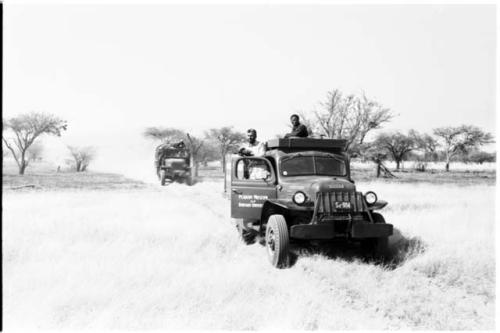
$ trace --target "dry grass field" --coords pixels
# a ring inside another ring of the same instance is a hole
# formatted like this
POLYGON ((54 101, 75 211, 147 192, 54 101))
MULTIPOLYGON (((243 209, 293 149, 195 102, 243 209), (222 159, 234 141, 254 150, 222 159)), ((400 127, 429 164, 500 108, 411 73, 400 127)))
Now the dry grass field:
POLYGON ((390 204, 383 212, 387 221, 397 229, 390 241, 391 256, 383 263, 366 262, 355 246, 322 246, 296 249, 296 262, 290 269, 276 270, 267 261, 265 249, 258 244, 247 246, 239 241, 229 215, 229 204, 222 194, 223 183, 214 169, 201 170, 200 181, 193 187, 177 184, 161 187, 155 183, 146 184, 111 174, 48 174, 53 180, 43 183, 37 173, 30 175, 43 184, 36 189, 13 190, 23 181, 18 176, 4 177, 3 225, 4 279, 4 329, 260 329, 437 329, 494 329, 495 285, 494 219, 495 173, 480 170, 486 178, 474 182, 455 173, 455 182, 440 183, 431 177, 417 181, 401 177, 397 180, 371 180, 366 174, 357 184, 359 191, 373 190, 390 204), (68 186, 64 176, 80 185, 68 186), (92 181, 80 181, 84 178, 98 180, 99 187, 92 181))

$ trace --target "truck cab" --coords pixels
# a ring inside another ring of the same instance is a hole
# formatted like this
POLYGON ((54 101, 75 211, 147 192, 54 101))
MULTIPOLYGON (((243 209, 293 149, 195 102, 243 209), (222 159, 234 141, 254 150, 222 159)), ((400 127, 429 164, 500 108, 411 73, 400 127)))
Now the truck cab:
POLYGON ((295 138, 289 139, 276 139, 268 141, 265 155, 261 157, 232 155, 231 168, 227 168, 226 180, 231 183, 225 187, 230 188, 231 208, 231 217, 235 219, 240 235, 245 242, 251 243, 257 235, 265 236, 265 243, 270 261, 276 267, 287 267, 289 263, 289 243, 297 240, 321 240, 326 241, 340 239, 362 243, 363 247, 375 254, 381 254, 385 251, 388 236, 392 235, 393 229, 392 225, 386 223, 382 215, 373 212, 386 206, 387 202, 378 199, 374 192, 360 193, 350 175, 349 158, 345 150, 346 140, 295 138))

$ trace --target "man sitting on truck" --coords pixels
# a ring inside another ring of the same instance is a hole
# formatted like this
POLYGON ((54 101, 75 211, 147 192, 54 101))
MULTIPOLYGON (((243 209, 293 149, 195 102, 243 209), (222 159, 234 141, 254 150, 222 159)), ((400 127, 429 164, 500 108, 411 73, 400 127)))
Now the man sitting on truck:
POLYGON ((305 125, 301 124, 299 120, 299 116, 297 114, 293 114, 290 118, 293 128, 292 126, 292 131, 289 133, 285 134, 284 138, 303 137, 308 137, 308 131, 305 125))

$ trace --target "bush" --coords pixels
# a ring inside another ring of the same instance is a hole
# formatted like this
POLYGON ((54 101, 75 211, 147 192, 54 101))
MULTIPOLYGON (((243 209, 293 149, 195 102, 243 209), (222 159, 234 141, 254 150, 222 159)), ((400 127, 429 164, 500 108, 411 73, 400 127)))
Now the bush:
POLYGON ((472 152, 468 157, 468 161, 481 164, 485 162, 495 162, 496 158, 495 153, 490 153, 482 151, 472 152))

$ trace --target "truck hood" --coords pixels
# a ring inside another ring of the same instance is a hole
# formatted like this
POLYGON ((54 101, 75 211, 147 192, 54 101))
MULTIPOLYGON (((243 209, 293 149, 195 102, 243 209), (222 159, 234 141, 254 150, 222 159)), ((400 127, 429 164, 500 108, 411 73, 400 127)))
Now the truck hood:
POLYGON ((319 180, 311 183, 309 190, 310 194, 313 194, 319 192, 351 192, 355 191, 355 185, 347 180, 339 178, 335 179, 319 180))
POLYGON ((315 198, 317 192, 354 192, 356 189, 354 184, 346 179, 342 178, 323 177, 315 176, 311 176, 309 177, 300 177, 300 179, 290 179, 288 184, 285 187, 283 194, 283 198, 289 201, 296 191, 303 191, 311 199, 315 198))
POLYGON ((182 168, 188 165, 187 164, 185 160, 186 159, 178 158, 166 158, 164 162, 164 166, 166 167, 175 168, 182 168))

